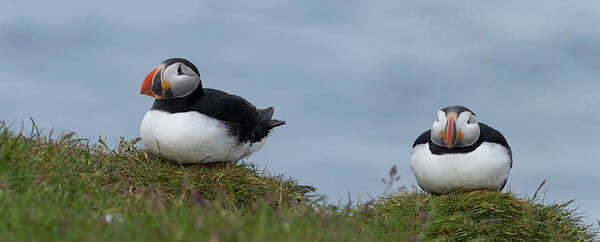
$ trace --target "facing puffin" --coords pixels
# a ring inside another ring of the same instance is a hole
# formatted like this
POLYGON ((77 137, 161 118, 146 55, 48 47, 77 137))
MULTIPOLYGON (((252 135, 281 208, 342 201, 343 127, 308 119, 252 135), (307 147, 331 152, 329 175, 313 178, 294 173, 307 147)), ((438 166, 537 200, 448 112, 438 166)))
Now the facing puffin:
POLYGON ((275 127, 285 124, 286 122, 272 119, 274 109, 270 107, 265 109, 258 109, 246 100, 238 96, 229 94, 219 90, 203 88, 198 70, 190 61, 180 58, 172 58, 164 61, 144 79, 140 93, 156 99, 150 111, 146 113, 142 121, 140 131, 142 142, 147 150, 166 159, 183 163, 235 162, 248 156, 262 147, 269 132, 275 127))
POLYGON ((482 123, 478 123, 474 113, 466 107, 460 106, 451 106, 438 111, 437 118, 431 129, 420 135, 413 144, 413 149, 410 155, 410 166, 420 187, 427 192, 435 194, 444 194, 461 189, 470 190, 490 189, 495 190, 502 190, 506 183, 512 163, 512 152, 504 136, 496 130, 482 123))

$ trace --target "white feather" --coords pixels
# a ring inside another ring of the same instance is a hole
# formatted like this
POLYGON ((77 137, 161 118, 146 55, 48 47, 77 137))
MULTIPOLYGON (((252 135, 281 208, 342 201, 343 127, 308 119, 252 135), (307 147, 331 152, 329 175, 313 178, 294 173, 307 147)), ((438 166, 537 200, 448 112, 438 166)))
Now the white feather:
POLYGON ((478 148, 471 152, 462 154, 448 154, 438 155, 432 154, 427 143, 415 146, 410 155, 410 166, 420 186, 426 191, 441 194, 450 192, 461 188, 469 190, 486 189, 495 189, 500 190, 508 178, 511 160, 508 149, 501 145, 495 143, 483 142, 478 148))
POLYGON ((140 131, 142 142, 147 150, 166 159, 184 163, 205 163, 226 161, 230 161, 234 162, 246 157, 258 150, 264 145, 266 138, 256 143, 244 142, 240 143, 237 137, 231 136, 225 124, 219 120, 194 111, 173 114, 162 111, 152 110, 147 113, 142 121, 140 131))

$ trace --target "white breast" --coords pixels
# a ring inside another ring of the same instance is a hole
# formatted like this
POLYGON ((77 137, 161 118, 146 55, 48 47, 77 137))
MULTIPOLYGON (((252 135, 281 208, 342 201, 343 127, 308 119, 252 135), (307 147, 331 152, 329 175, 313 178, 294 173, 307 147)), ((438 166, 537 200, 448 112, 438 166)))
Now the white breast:
POLYGON ((256 143, 244 142, 240 143, 236 137, 231 136, 225 124, 219 120, 194 111, 181 113, 171 113, 155 110, 151 110, 145 116, 141 124, 140 132, 142 142, 147 150, 166 159, 184 163, 205 163, 225 161, 230 161, 234 162, 248 156, 262 147, 266 139, 256 143))
POLYGON ((495 143, 483 142, 478 148, 471 152, 462 154, 448 154, 438 155, 432 154, 427 143, 415 146, 410 155, 410 166, 420 186, 426 191, 441 194, 450 192, 461 188, 470 190, 485 189, 493 189, 500 190, 505 183, 508 177, 511 161, 508 149, 501 145, 495 143))

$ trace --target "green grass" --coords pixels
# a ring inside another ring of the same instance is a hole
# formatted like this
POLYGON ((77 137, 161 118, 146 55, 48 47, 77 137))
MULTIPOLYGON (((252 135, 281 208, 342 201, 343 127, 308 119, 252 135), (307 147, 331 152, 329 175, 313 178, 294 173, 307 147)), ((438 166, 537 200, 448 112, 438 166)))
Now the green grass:
POLYGON ((462 192, 441 196, 434 196, 413 191, 406 191, 358 205, 331 206, 318 199, 312 187, 299 185, 294 179, 271 175, 251 164, 212 167, 195 165, 186 166, 162 160, 138 148, 137 140, 121 140, 115 148, 110 148, 101 140, 93 145, 78 139, 71 133, 52 138, 52 134, 43 137, 36 129, 26 134, 16 133, 0 122, 0 241, 45 241, 49 240, 90 241, 163 241, 167 240, 248 241, 369 241, 410 240, 414 239, 452 241, 468 239, 477 240, 558 240, 581 241, 593 239, 596 231, 583 224, 578 216, 564 204, 541 205, 533 199, 523 200, 513 194, 487 191, 462 192))
POLYGON ((405 236, 427 240, 457 241, 468 240, 486 241, 493 240, 526 241, 546 241, 555 240, 578 241, 586 241, 594 238, 594 233, 590 226, 583 225, 578 215, 567 207, 572 201, 560 204, 543 205, 536 203, 535 199, 523 200, 510 193, 503 193, 492 191, 473 191, 471 192, 456 192, 448 195, 438 196, 415 192, 406 192, 401 194, 380 199, 372 208, 372 215, 374 219, 370 221, 366 227, 371 230, 386 236, 380 237, 390 239, 405 236))

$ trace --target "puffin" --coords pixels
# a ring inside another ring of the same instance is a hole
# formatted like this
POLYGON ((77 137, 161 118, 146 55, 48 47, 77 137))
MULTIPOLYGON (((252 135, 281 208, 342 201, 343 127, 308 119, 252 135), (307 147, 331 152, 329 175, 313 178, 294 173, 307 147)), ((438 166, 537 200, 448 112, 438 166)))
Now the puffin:
POLYGON ((459 190, 502 190, 507 182, 509 172, 512 167, 512 151, 505 138, 499 131, 483 123, 478 122, 474 112, 463 106, 450 106, 437 111, 437 119, 433 124, 431 129, 421 134, 413 144, 413 149, 410 155, 410 167, 419 185, 424 191, 434 194, 445 194, 459 190))
POLYGON ((141 140, 145 149, 162 158, 184 164, 219 163, 232 163, 246 157, 259 150, 264 144, 271 130, 286 123, 272 118, 274 113, 273 107, 258 109, 244 98, 215 89, 203 88, 199 72, 196 66, 186 59, 180 58, 172 58, 164 61, 147 75, 142 84, 140 94, 149 96, 155 99, 151 109, 145 115, 141 123, 140 130, 141 140))

